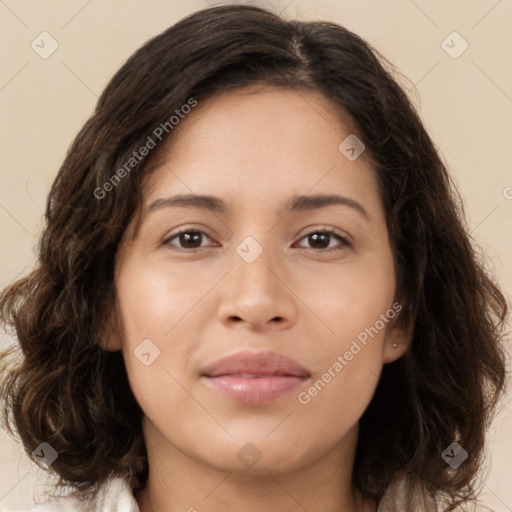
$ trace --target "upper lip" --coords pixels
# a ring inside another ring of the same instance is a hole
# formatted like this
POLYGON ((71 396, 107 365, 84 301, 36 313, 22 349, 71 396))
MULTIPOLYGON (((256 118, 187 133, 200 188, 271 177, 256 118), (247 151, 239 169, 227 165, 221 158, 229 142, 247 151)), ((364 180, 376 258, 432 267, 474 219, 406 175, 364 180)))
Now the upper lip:
POLYGON ((272 352, 262 352, 256 353, 244 351, 236 353, 219 359, 214 362, 205 368, 202 374, 208 377, 218 377, 224 375, 233 375, 248 374, 262 376, 286 376, 309 377, 310 373, 298 363, 291 358, 272 352))

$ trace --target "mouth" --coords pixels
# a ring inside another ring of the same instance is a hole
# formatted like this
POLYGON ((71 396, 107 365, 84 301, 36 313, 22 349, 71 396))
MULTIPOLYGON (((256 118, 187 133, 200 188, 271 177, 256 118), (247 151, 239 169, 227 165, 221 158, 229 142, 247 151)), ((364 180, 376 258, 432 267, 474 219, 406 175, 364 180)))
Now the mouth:
POLYGON ((271 352, 254 353, 248 352, 240 352, 216 361, 202 372, 201 377, 204 383, 224 397, 242 404, 253 405, 268 403, 291 393, 301 387, 311 376, 309 372, 295 361, 285 356, 271 352))

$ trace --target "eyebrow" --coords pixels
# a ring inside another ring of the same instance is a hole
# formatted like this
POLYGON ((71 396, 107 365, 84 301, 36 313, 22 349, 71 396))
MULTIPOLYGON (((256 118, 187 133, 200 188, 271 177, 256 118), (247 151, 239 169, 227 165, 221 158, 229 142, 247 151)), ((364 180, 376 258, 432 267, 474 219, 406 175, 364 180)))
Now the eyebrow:
MULTIPOLYGON (((341 205, 349 207, 356 211, 366 219, 370 221, 370 216, 364 207, 358 202, 350 198, 336 194, 318 194, 314 195, 302 195, 292 197, 288 202, 285 208, 285 212, 298 211, 306 211, 321 208, 332 205, 341 205)), ((229 210, 222 199, 209 195, 181 194, 170 197, 157 199, 150 204, 146 211, 147 214, 165 207, 171 207, 178 206, 198 209, 221 213, 225 213, 229 210)))

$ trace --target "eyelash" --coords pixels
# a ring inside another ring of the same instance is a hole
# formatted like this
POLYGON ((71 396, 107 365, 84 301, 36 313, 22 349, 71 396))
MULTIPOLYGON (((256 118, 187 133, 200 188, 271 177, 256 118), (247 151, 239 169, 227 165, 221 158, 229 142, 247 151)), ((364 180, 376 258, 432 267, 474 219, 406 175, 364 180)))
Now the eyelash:
MULTIPOLYGON (((341 243, 341 247, 334 247, 322 249, 316 249, 312 248, 313 251, 318 252, 329 253, 335 251, 339 251, 351 246, 351 244, 345 236, 344 236, 338 231, 332 228, 318 228, 303 235, 300 239, 301 240, 314 234, 321 233, 332 235, 336 237, 341 243)), ((209 238, 210 238, 204 231, 190 228, 185 228, 172 234, 162 241, 162 245, 172 247, 170 241, 185 233, 190 233, 201 234, 209 238)), ((174 247, 174 249, 182 251, 195 252, 204 247, 198 247, 189 249, 180 247, 174 247)), ((306 249, 308 247, 300 247, 306 249)))

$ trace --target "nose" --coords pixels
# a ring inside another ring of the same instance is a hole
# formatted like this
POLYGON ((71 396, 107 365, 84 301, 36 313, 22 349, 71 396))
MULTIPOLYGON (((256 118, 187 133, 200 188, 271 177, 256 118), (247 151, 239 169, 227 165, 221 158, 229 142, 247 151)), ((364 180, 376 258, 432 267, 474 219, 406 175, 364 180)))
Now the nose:
POLYGON ((218 311, 219 320, 227 327, 244 326, 253 331, 259 331, 271 329, 287 329, 295 323, 297 316, 297 305, 288 273, 284 270, 284 266, 274 259, 269 259, 268 251, 263 250, 262 254, 250 264, 235 253, 233 261, 233 267, 224 280, 220 288, 221 299, 218 311))

